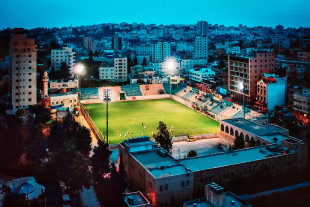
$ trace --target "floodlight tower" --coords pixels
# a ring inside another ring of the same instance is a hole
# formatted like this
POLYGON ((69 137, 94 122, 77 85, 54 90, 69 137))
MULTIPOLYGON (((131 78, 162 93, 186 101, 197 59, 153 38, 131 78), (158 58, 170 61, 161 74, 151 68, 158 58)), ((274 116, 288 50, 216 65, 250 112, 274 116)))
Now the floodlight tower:
POLYGON ((244 120, 245 118, 245 107, 246 109, 245 104, 245 94, 244 83, 242 82, 240 82, 239 85, 240 90, 243 94, 243 104, 244 110, 243 108, 244 114, 244 120))
POLYGON ((166 69, 167 69, 167 74, 168 72, 170 79, 169 77, 170 81, 170 99, 171 97, 171 93, 172 85, 171 81, 172 75, 173 75, 176 73, 177 67, 177 62, 175 58, 169 58, 169 60, 168 58, 164 64, 166 69))

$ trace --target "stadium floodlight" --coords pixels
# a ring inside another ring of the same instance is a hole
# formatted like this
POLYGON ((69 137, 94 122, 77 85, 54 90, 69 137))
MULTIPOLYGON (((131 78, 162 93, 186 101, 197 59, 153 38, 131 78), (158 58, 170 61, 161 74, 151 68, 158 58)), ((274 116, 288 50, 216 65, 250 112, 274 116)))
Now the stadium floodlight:
POLYGON ((177 68, 177 64, 178 64, 175 58, 171 57, 169 58, 165 61, 164 66, 165 69, 167 74, 169 74, 170 78, 170 99, 171 97, 171 90, 172 86, 171 82, 172 74, 173 76, 176 72, 177 68))
POLYGON ((81 81, 82 81, 81 77, 83 74, 85 70, 85 66, 81 63, 79 63, 75 65, 74 69, 74 73, 78 76, 80 80, 79 81, 79 88, 81 88, 81 81))
POLYGON ((240 91, 242 92, 243 96, 243 105, 244 109, 243 107, 244 114, 243 112, 244 116, 244 120, 245 118, 245 95, 244 84, 245 83, 241 82, 239 84, 240 91))

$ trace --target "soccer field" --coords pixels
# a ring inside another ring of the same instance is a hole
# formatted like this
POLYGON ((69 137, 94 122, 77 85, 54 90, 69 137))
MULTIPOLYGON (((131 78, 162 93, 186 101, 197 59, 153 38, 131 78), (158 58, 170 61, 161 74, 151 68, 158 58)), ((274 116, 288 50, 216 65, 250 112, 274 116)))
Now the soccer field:
MULTIPOLYGON (((166 123, 167 127, 173 136, 195 135, 204 134, 215 133, 219 131, 219 123, 206 116, 203 115, 171 99, 163 99, 159 100, 128 101, 124 102, 115 102, 109 103, 109 143, 120 143, 121 141, 130 137, 146 136, 147 135, 152 138, 152 132, 156 134, 159 121, 166 123)), ((84 105, 85 110, 87 111, 94 122, 105 137, 106 133, 106 103, 99 103, 97 104, 88 104, 84 105)))

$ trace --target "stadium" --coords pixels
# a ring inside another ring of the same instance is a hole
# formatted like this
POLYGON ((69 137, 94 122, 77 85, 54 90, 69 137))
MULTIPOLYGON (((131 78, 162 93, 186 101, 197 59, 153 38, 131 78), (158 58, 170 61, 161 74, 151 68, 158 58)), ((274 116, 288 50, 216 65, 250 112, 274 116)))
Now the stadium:
POLYGON ((218 120, 225 118, 237 118, 243 116, 243 111, 229 103, 212 96, 207 96, 207 93, 188 86, 182 82, 172 85, 170 95, 170 83, 158 84, 116 86, 110 87, 86 88, 81 90, 81 94, 82 112, 91 127, 99 139, 106 139, 106 103, 103 102, 104 98, 104 89, 111 89, 111 101, 108 105, 108 119, 109 123, 108 130, 109 143, 114 144, 119 143, 126 139, 134 137, 147 136, 152 137, 153 133, 157 133, 157 128, 160 121, 164 122, 173 137, 178 137, 192 135, 214 134, 219 132, 219 125, 218 120))

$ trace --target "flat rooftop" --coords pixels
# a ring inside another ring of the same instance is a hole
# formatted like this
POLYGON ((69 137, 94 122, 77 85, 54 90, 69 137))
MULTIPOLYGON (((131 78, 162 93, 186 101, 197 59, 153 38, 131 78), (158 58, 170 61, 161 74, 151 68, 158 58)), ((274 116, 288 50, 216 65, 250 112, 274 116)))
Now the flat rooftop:
POLYGON ((179 160, 185 167, 189 168, 192 172, 211 169, 221 167, 239 164, 249 162, 265 159, 272 156, 277 156, 282 155, 281 153, 277 152, 271 152, 265 147, 267 146, 261 146, 263 147, 258 147, 247 149, 239 150, 229 153, 222 153, 211 155, 204 156, 200 157, 190 158, 179 160))
POLYGON ((125 201, 129 207, 132 206, 141 206, 139 205, 149 204, 149 203, 146 199, 139 190, 138 192, 134 192, 132 193, 126 194, 125 199, 125 201), (132 201, 132 203, 128 202, 128 199, 131 199, 132 201))
POLYGON ((143 165, 145 169, 149 170, 150 173, 156 178, 166 177, 169 176, 173 176, 187 173, 187 171, 184 166, 183 166, 174 159, 168 155, 164 156, 161 156, 158 151, 160 150, 156 149, 154 150, 146 151, 134 153, 132 153, 133 157, 142 165, 143 165))
POLYGON ((257 135, 260 136, 271 134, 279 133, 281 132, 287 134, 288 132, 288 130, 274 125, 262 125, 242 118, 238 118, 234 119, 226 119, 221 121, 227 123, 243 129, 249 132, 257 135))

